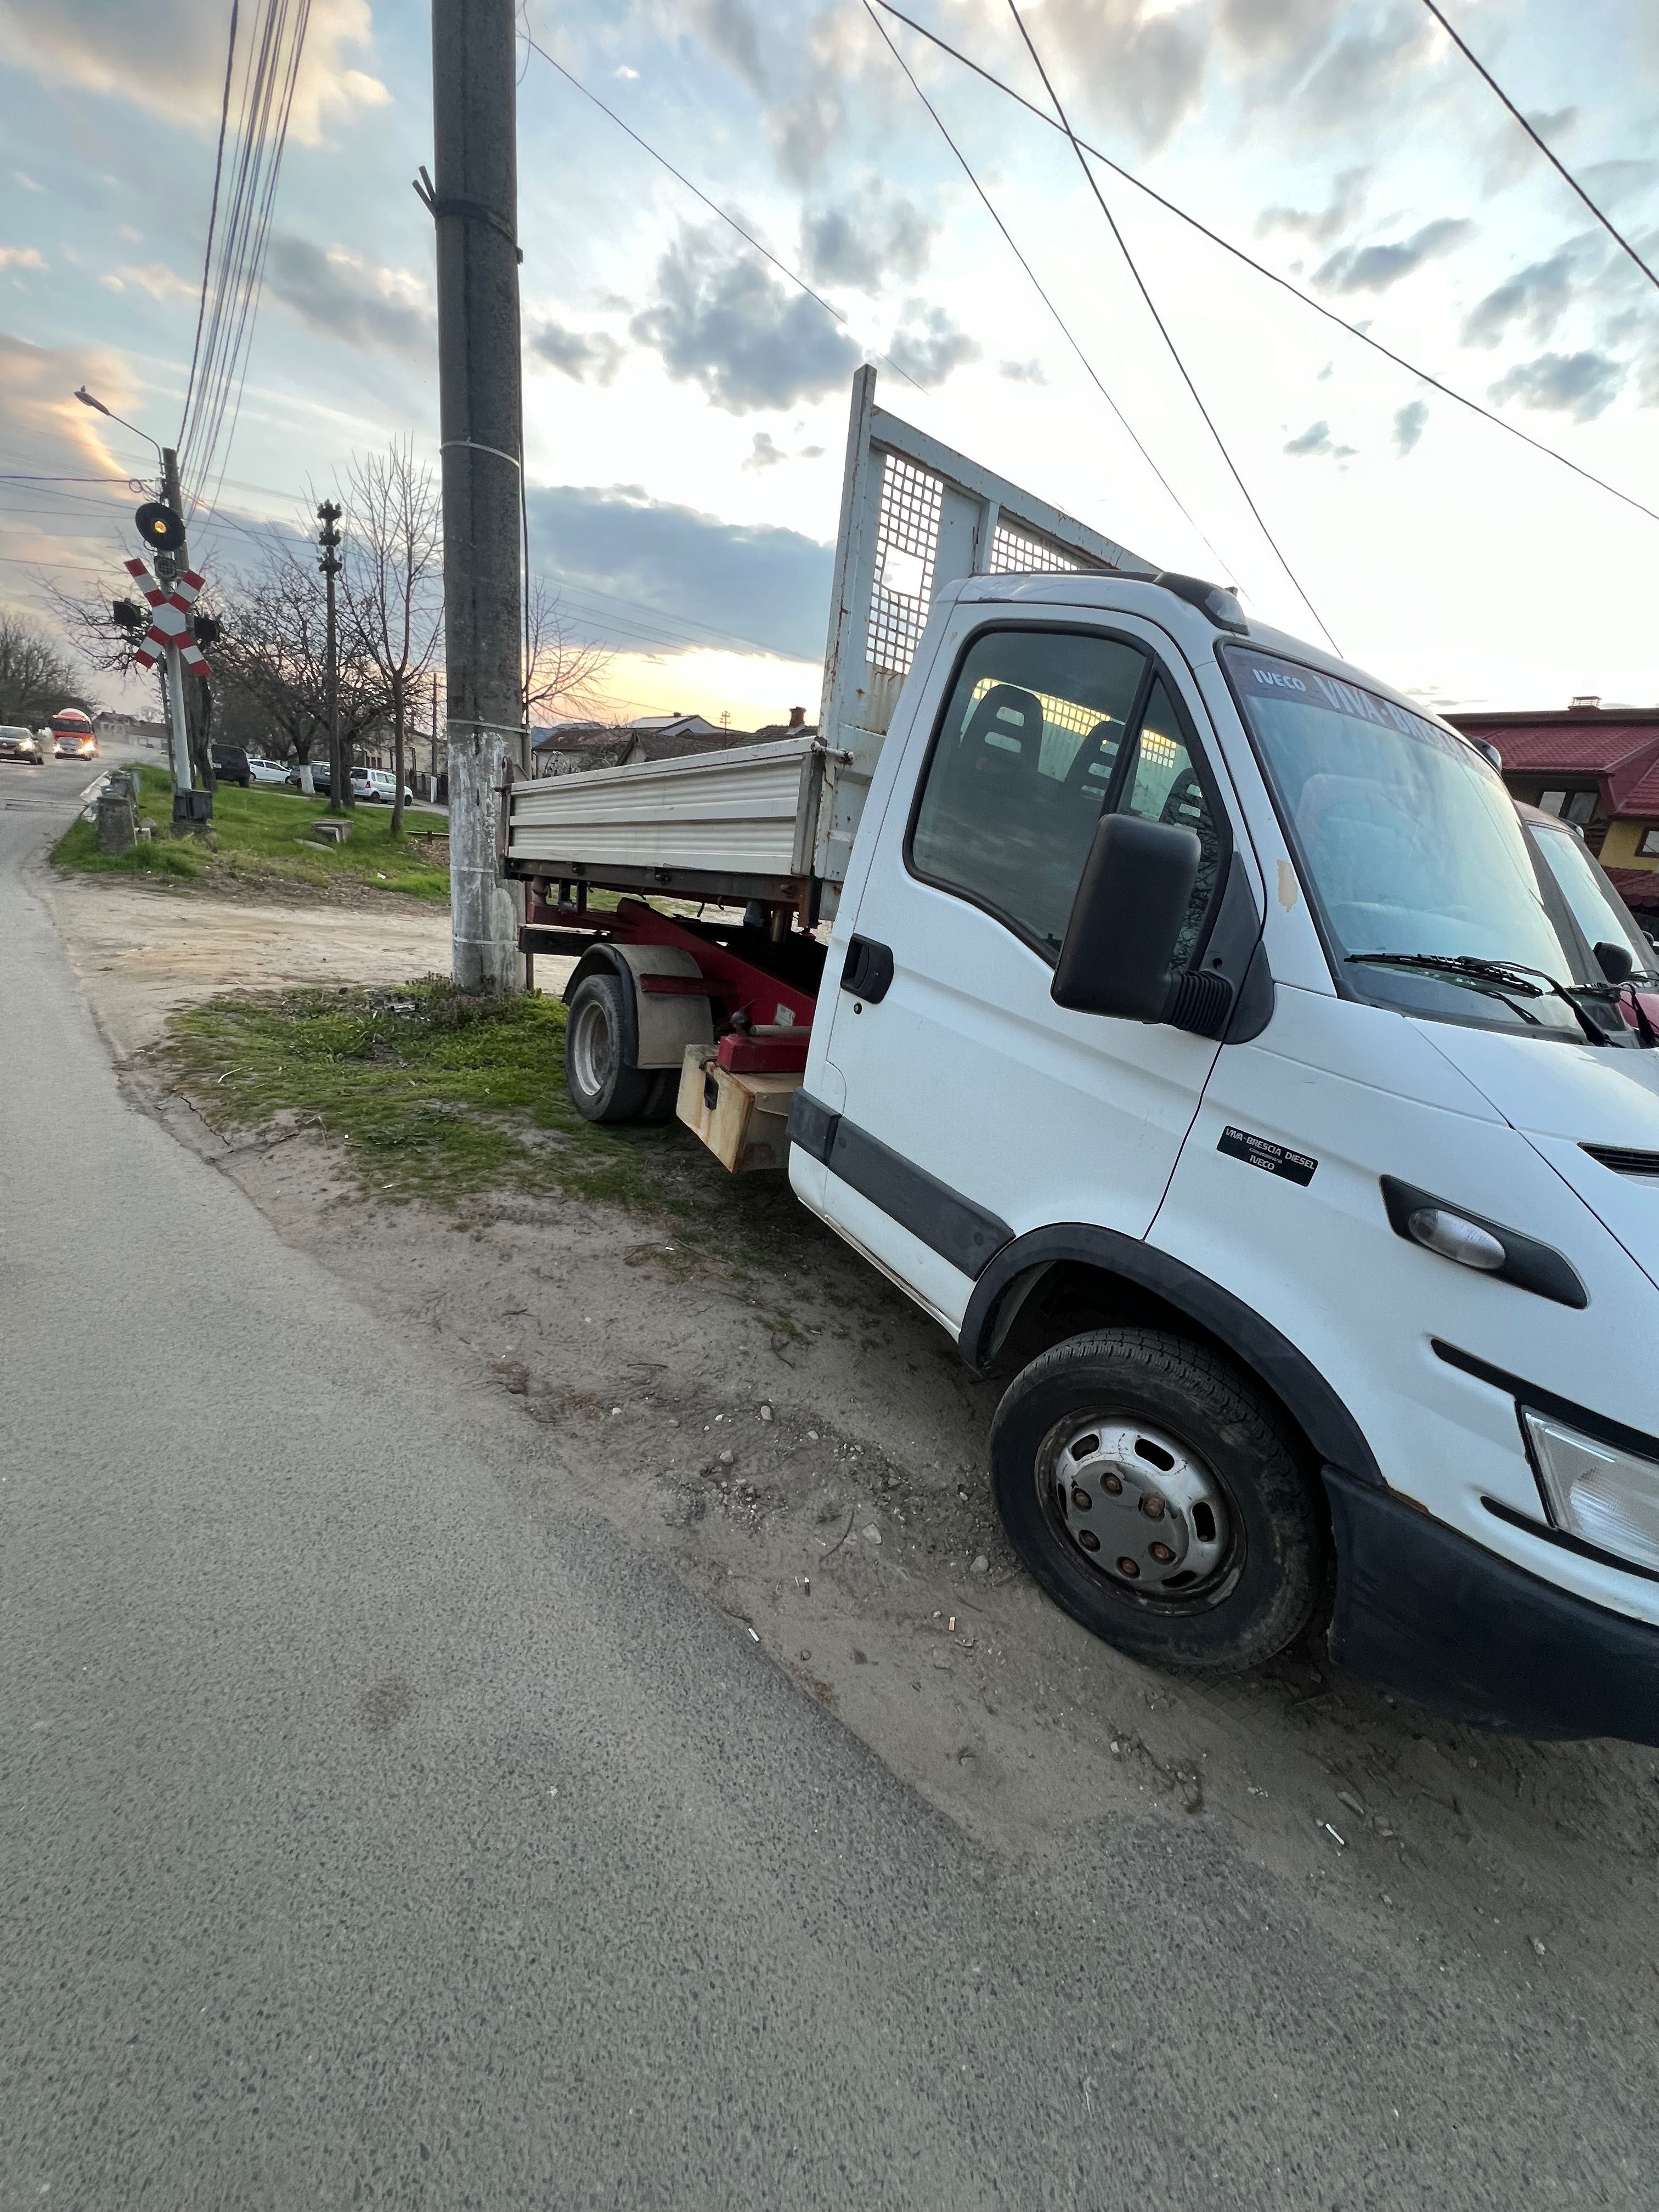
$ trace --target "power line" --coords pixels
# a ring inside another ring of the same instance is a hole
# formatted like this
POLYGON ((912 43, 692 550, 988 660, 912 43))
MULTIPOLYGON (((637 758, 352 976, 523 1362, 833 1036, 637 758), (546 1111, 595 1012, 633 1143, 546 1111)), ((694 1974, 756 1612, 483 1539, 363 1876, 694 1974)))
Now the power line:
MULTIPOLYGON (((848 317, 816 291, 696 185, 526 33, 526 45, 611 121, 706 207, 739 235, 757 253, 844 327, 850 327, 848 317)), ((929 389, 885 355, 873 352, 873 356, 925 395, 929 389)))
POLYGON ((182 443, 184 426, 188 418, 198 367, 204 323, 205 317, 216 231, 239 20, 240 0, 232 0, 226 65, 197 322, 178 441, 182 443))
POLYGON ((1227 565, 1165 476, 1107 388, 985 191, 961 149, 886 30, 870 6, 870 0, 863 0, 866 13, 963 170, 965 176, 1083 368, 1170 498, 1219 564, 1227 565))
MULTIPOLYGON (((1658 512, 1403 356, 1227 240, 1089 142, 1078 138, 1075 142, 1084 152, 1216 246, 1416 380, 1652 520, 1659 521, 1658 512)), ((1055 118, 973 58, 887 0, 873 2, 1018 106, 1048 129, 1059 133, 1062 128, 1055 118)))
POLYGON ((1650 281, 1659 288, 1659 276, 1613 224, 1575 176, 1565 166, 1524 113, 1517 106, 1444 15, 1435 0, 1423 0, 1426 9, 1525 133, 1601 227, 1650 281))
POLYGON ((1077 140, 1054 88, 1014 0, 1008 0, 1009 9, 1085 177, 1163 339, 1214 442, 1246 503, 1283 571, 1340 659, 1341 650, 1273 535, 1194 383, 1077 140))

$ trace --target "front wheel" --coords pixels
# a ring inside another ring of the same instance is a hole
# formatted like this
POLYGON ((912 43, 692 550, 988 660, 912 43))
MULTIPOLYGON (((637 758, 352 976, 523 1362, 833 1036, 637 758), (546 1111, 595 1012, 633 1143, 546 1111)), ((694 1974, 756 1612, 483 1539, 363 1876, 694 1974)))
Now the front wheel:
POLYGON ((1012 1383, 995 1416, 992 1440, 994 1493, 1004 1527, 1018 1555, 1048 1595, 1096 1634, 1144 1662, 1188 1673, 1238 1671, 1263 1662, 1291 1644, 1311 1620, 1328 1576, 1328 1539, 1322 1505, 1275 1410, 1239 1373, 1199 1346, 1165 1332, 1114 1328, 1071 1338, 1037 1358, 1012 1383))

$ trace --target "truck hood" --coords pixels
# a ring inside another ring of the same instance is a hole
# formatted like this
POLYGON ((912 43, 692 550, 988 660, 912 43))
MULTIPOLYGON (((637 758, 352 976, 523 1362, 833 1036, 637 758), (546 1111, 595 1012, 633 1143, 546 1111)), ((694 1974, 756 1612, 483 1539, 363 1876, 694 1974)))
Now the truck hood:
POLYGON ((1659 1050, 1603 1049, 1513 1037, 1443 1024, 1417 1024, 1434 1045, 1536 1149, 1655 1283, 1659 1285, 1659 1050))

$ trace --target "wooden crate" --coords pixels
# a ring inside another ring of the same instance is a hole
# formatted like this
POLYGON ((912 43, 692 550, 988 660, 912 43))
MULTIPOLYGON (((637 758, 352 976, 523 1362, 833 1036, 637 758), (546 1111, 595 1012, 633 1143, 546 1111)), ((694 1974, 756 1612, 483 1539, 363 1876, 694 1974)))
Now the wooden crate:
POLYGON ((678 1099, 678 1116, 730 1171, 787 1169, 787 1125, 793 1097, 803 1079, 799 1073, 738 1073, 720 1066, 712 1047, 695 1044, 686 1049, 678 1099))

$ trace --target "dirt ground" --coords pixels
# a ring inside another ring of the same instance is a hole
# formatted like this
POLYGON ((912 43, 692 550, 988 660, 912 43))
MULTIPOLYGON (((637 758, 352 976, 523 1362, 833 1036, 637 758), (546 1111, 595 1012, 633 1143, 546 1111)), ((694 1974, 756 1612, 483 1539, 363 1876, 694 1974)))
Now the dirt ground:
MULTIPOLYGON (((937 1327, 803 1214, 766 1273, 689 1258, 663 1225, 552 1195, 472 1204, 457 1216, 363 1199, 331 1149, 311 1135, 216 1129, 211 1097, 170 1097, 141 1068, 125 1072, 131 1096, 242 1187, 289 1243, 311 1253, 468 1389, 501 1395, 522 1420, 524 1500, 579 1494, 732 1617, 896 1771, 993 1848, 1014 1854, 1060 1844, 1069 1826, 1124 1810, 1216 1824, 1249 1856, 1292 1882, 1345 1940, 1395 1947, 1448 1937, 1596 1992, 1652 2005, 1659 1966, 1659 1754, 1611 1743, 1539 1746, 1457 1729, 1366 1689, 1309 1647, 1251 1677, 1200 1684, 1158 1676, 1091 1638, 1040 1597, 1003 1541, 988 1498, 986 1441, 996 1391, 970 1375, 937 1327)), ((447 965, 447 917, 254 908, 38 878, 95 1016, 124 1067, 158 1035, 169 1007, 223 988, 316 981, 386 983, 447 965)))

